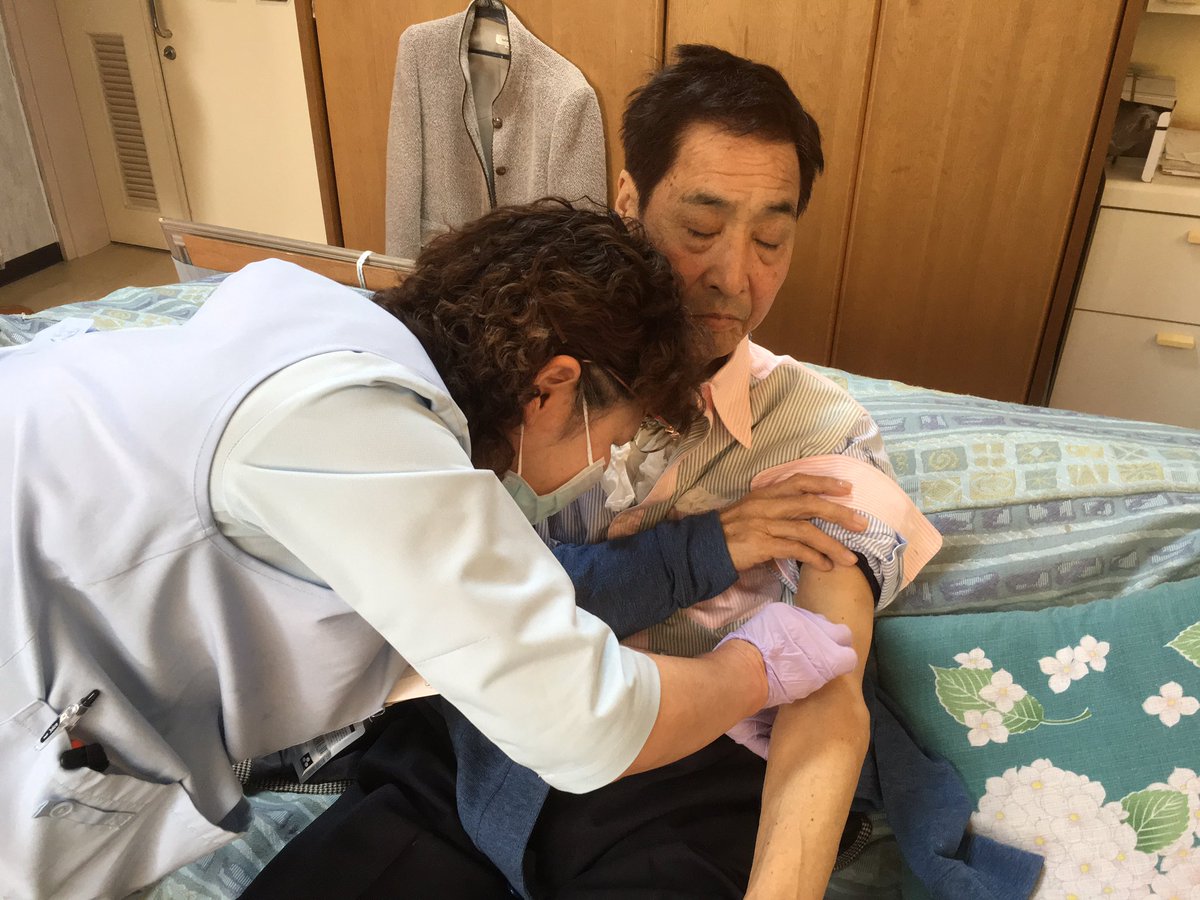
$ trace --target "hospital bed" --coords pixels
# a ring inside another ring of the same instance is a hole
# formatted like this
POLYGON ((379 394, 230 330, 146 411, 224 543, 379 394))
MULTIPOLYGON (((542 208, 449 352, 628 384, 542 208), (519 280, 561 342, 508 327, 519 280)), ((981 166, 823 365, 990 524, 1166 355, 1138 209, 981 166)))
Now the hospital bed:
MULTIPOLYGON (((1125 691, 1149 697, 1169 677, 1186 695, 1200 694, 1200 431, 1026 406, 929 390, 825 368, 819 370, 840 383, 870 411, 881 429, 900 484, 944 536, 944 548, 884 613, 876 633, 881 683, 912 721, 919 740, 959 765, 980 807, 974 825, 987 834, 990 784, 1006 777, 1018 779, 1034 760, 1048 759, 1057 770, 1087 778, 1058 764, 1067 754, 1045 736, 1069 732, 1049 726, 1063 717, 1050 714, 1059 694, 1034 671, 1059 648, 1039 646, 1068 616, 1090 615, 1101 607, 1089 601, 1113 598, 1111 632, 1094 635, 1112 646, 1115 661, 1125 619, 1137 620, 1139 604, 1153 610, 1165 587, 1174 584, 1176 609, 1195 603, 1195 658, 1181 651, 1166 654, 1161 678, 1130 663, 1091 676, 1089 718, 1099 719, 1105 698, 1125 691), (1032 705, 1022 700, 1026 718, 1003 711, 1007 740, 981 748, 968 740, 968 713, 992 708, 980 693, 992 673, 981 661, 1022 678, 1031 698, 1036 695, 1040 718, 1030 727, 1032 705), (986 660, 992 646, 1005 646, 1012 660, 986 660), (1192 665, 1172 668, 1180 654, 1192 665)), ((377 255, 180 222, 163 221, 167 241, 183 280, 178 285, 127 287, 97 301, 69 304, 29 316, 0 316, 0 348, 34 340, 43 331, 68 318, 89 318, 96 329, 172 326, 187 320, 218 286, 224 274, 257 259, 276 255, 368 292, 398 283, 412 263, 377 255)), ((236 896, 284 843, 333 802, 333 795, 259 791, 250 797, 255 814, 251 829, 237 842, 190 865, 142 894, 156 899, 236 896)), ((862 859, 836 878, 829 896, 898 897, 902 871, 884 823, 862 859)), ((1200 746, 1200 714, 1127 755, 1145 770, 1145 785, 1164 784, 1172 774, 1173 743, 1191 729, 1191 747, 1200 746)), ((1192 811, 1186 833, 1176 834, 1168 851, 1200 832, 1200 781, 1184 803, 1192 811)), ((1077 733, 1084 742, 1106 740, 1096 722, 1079 721, 1077 733)), ((1038 836, 995 832, 1018 844, 1038 836)), ((1053 846, 1047 873, 1060 873, 1053 846)), ((1110 828, 1134 827, 1108 816, 1110 828)), ((1139 853, 1153 855, 1139 833, 1139 853)))

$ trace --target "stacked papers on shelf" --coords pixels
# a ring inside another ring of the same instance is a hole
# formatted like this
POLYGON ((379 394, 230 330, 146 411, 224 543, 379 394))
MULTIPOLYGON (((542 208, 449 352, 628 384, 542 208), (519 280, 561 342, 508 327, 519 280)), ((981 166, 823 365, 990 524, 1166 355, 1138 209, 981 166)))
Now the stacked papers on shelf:
POLYGON ((1175 78, 1167 76, 1140 76, 1130 72, 1125 78, 1121 95, 1122 99, 1165 109, 1174 109, 1177 100, 1175 78))
POLYGON ((1161 160, 1162 171, 1168 174, 1200 177, 1200 131, 1170 127, 1167 131, 1164 151, 1161 160))

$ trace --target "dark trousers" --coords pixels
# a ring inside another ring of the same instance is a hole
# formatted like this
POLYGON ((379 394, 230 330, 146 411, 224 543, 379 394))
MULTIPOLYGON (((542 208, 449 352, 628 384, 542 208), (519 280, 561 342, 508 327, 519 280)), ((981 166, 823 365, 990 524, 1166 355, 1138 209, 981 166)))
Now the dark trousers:
MULTIPOLYGON (((535 826, 526 857, 527 882, 535 897, 592 900, 654 898, 738 898, 744 894, 753 854, 765 765, 761 759, 725 737, 671 766, 627 778, 584 796, 552 791, 535 826)), ((459 821, 455 801, 456 764, 446 728, 434 702, 412 700, 361 758, 358 780, 338 801, 284 848, 242 895, 247 900, 270 898, 403 898, 407 900, 484 900, 513 896, 504 877, 473 844, 459 821)))

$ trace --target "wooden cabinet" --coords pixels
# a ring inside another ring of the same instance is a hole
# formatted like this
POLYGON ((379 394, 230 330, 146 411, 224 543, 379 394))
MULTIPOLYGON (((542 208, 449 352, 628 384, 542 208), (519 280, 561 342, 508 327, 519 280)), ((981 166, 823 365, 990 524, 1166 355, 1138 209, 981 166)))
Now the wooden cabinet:
MULTIPOLYGON (((1076 309, 1200 324, 1200 182, 1190 188, 1196 196, 1193 215, 1164 213, 1151 209, 1132 209, 1111 207, 1107 199, 1098 217, 1076 303, 1076 309)), ((1145 191, 1146 205, 1153 206, 1153 191, 1145 191)), ((1171 176, 1159 175, 1160 183, 1171 176)))
MULTIPOLYGON (((514 0, 511 8, 538 37, 576 64, 598 92, 607 133, 610 193, 621 166, 618 125, 626 97, 678 42, 712 43, 779 68, 822 129, 827 168, 801 221, 791 273, 771 313, 754 337, 772 350, 861 373, 1006 400, 1041 402, 1097 192, 1103 152, 1141 6, 1139 0, 762 0, 615 0, 604 4, 514 0)), ((382 249, 387 119, 397 38, 409 24, 463 11, 463 0, 318 0, 317 26, 340 209, 347 247, 382 249)))
POLYGON ((1200 295, 1200 185, 1189 179, 1159 175, 1149 185, 1139 180, 1137 168, 1123 165, 1111 170, 1050 400, 1053 407, 1200 428, 1200 295))
POLYGON ((832 364, 855 372, 1004 400, 1025 401, 1103 96, 1124 4, 1119 0, 1071 0, 991 3, 950 0, 884 0, 882 7, 832 358, 832 364))
MULTIPOLYGON (((464 12, 465 0, 317 0, 314 6, 322 82, 344 246, 383 252, 388 121, 399 37, 410 25, 464 12)), ((602 4, 569 4, 547 0, 516 0, 507 4, 533 34, 575 64, 597 92, 606 133, 610 195, 622 166, 619 137, 620 119, 626 95, 660 65, 663 40, 663 0, 609 0, 602 4)))
POLYGON ((1073 315, 1051 402, 1052 407, 1200 429, 1200 359, 1197 348, 1200 337, 1200 324, 1188 324, 1138 317, 1131 317, 1076 309, 1073 315))

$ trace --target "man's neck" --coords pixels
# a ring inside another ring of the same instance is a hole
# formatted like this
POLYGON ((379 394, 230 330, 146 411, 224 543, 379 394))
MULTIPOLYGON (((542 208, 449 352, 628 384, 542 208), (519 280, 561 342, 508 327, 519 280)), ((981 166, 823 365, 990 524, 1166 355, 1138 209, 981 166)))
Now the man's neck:
POLYGON ((709 364, 705 371, 705 379, 709 380, 724 366, 728 363, 732 355, 732 353, 715 359, 709 364))

